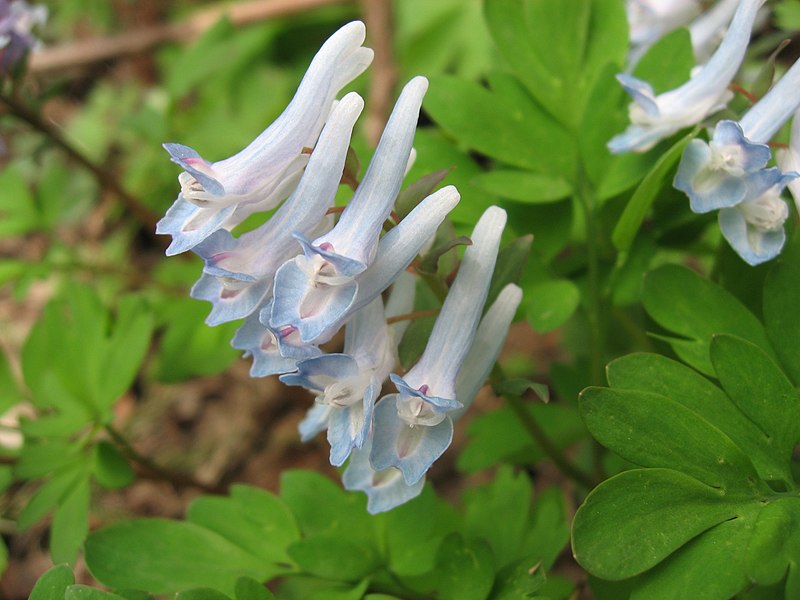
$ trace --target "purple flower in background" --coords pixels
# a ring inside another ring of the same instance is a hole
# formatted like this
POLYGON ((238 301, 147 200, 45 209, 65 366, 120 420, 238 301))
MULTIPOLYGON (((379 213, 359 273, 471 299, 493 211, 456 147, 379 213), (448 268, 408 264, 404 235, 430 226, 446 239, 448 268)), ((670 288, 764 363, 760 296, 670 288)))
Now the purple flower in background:
POLYGON ((253 213, 273 209, 289 195, 297 184, 309 158, 303 149, 313 147, 331 110, 335 97, 342 88, 365 70, 372 60, 372 50, 362 47, 366 32, 363 22, 355 21, 341 28, 327 40, 312 61, 293 99, 283 113, 247 147, 232 157, 216 162, 207 161, 191 148, 180 144, 163 144, 173 161, 185 170, 179 177, 182 192, 158 225, 157 233, 172 235, 173 240, 167 251, 168 256, 191 249, 219 229, 230 230, 253 213))
POLYGON ((33 47, 39 42, 32 34, 33 27, 44 24, 48 14, 47 8, 43 6, 31 6, 23 0, 0 0, 0 75, 11 76, 16 66, 33 47))

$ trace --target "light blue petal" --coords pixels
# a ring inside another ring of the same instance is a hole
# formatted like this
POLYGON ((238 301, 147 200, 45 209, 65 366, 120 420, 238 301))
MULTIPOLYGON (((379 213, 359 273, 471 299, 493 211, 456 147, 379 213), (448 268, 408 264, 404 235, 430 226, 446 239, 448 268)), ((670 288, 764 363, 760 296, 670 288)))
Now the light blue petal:
POLYGON ((302 340, 309 342, 314 341, 334 323, 338 323, 352 303, 355 297, 358 285, 352 280, 340 285, 320 285, 315 287, 307 275, 298 265, 297 259, 285 263, 278 271, 275 278, 273 306, 269 322, 273 327, 291 326, 297 329, 302 340))
POLYGON ((437 412, 443 412, 457 409, 463 407, 462 403, 455 399, 440 397, 428 394, 424 391, 410 387, 403 378, 395 374, 390 374, 390 380, 394 383, 401 397, 416 397, 437 408, 437 412))
POLYGON ((161 145, 170 155, 172 162, 180 166, 194 177, 203 187, 206 192, 215 196, 224 197, 225 193, 224 187, 216 178, 212 176, 213 170, 212 164, 205 160, 193 149, 187 146, 176 143, 165 143, 161 145))
POLYGON ((607 147, 612 154, 619 154, 634 151, 643 152, 649 149, 662 139, 669 136, 677 130, 670 127, 643 127, 638 125, 632 124, 622 133, 615 136, 608 142, 607 147))
POLYGON ((784 229, 762 232, 748 226, 744 217, 738 209, 734 207, 723 209, 719 212, 719 224, 724 237, 741 258, 751 266, 755 266, 776 257, 781 251, 786 239, 784 229))
POLYGON ((367 266, 364 262, 342 255, 328 248, 316 246, 299 233, 295 233, 293 237, 299 242, 306 257, 310 259, 317 255, 323 258, 335 268, 336 274, 347 277, 354 277, 366 270, 367 266))
POLYGON ((328 427, 328 420, 332 410, 331 406, 319 403, 315 403, 307 412, 303 420, 299 423, 298 428, 301 437, 301 441, 307 442, 328 427))
POLYGON ((157 234, 171 235, 173 239, 166 251, 167 256, 175 255, 189 250, 204 240, 214 232, 225 227, 235 211, 236 206, 230 205, 218 209, 212 208, 201 208, 185 199, 180 195, 158 223, 156 230, 157 234))
POLYGON ((800 95, 797 90, 800 86, 800 60, 797 60, 791 67, 772 88, 769 92, 747 111, 740 120, 741 126, 747 136, 751 139, 758 142, 767 143, 800 106, 800 95))
POLYGON ((408 485, 398 469, 392 468, 378 472, 372 468, 369 458, 371 451, 371 440, 368 440, 363 448, 352 452, 350 461, 343 475, 342 479, 345 489, 352 491, 361 491, 366 493, 368 497, 367 511, 371 514, 376 514, 388 511, 418 496, 424 487, 425 477, 412 485, 408 485))
POLYGON ((419 482, 431 466, 443 453, 451 443, 453 434, 453 422, 448 417, 435 426, 410 426, 398 416, 396 403, 399 395, 393 394, 385 397, 375 406, 372 450, 370 456, 370 462, 375 470, 380 471, 393 467, 400 469, 407 484, 412 485, 419 482))
POLYGON ((294 371, 296 367, 296 359, 282 357, 275 342, 275 337, 270 330, 262 325, 258 319, 256 312, 248 317, 237 331, 231 343, 233 347, 245 351, 245 356, 252 356, 253 362, 250 372, 251 377, 262 377, 294 371))
POLYGON ((338 379, 356 376, 359 372, 359 367, 357 363, 350 355, 341 353, 334 353, 314 357, 300 361, 297 365, 297 372, 281 376, 280 380, 287 385, 300 386, 317 393, 324 392, 324 386, 320 383, 327 378, 338 379))
POLYGON ((200 278, 191 289, 190 296, 196 299, 209 301, 212 305, 212 309, 205 321, 209 326, 213 326, 247 317, 260 306, 271 291, 272 281, 267 279, 251 283, 245 283, 235 289, 226 288, 218 278, 207 273, 203 273, 200 278))
POLYGON ((333 409, 330 416, 327 436, 331 447, 330 452, 330 461, 332 465, 337 467, 342 465, 350 455, 352 450, 363 447, 366 439, 372 428, 373 416, 375 401, 380 391, 380 383, 373 383, 367 387, 363 401, 347 407, 333 409))
POLYGON ((690 198, 690 207, 693 212, 701 214, 725 207, 734 205, 741 201, 746 195, 746 183, 742 177, 733 175, 723 170, 713 170, 708 168, 711 158, 711 150, 706 142, 699 140, 692 140, 684 151, 673 184, 675 188, 685 193, 690 198))
POLYGON ((716 125, 713 136, 713 142, 720 145, 737 146, 741 149, 741 161, 738 165, 746 172, 754 172, 765 167, 771 158, 771 151, 767 143, 754 142, 746 136, 740 123, 730 120, 723 120, 716 125))
POLYGON ((313 344, 305 342, 301 339, 296 328, 289 326, 274 327, 269 324, 269 317, 271 313, 273 300, 271 300, 257 312, 258 316, 260 322, 265 328, 273 333, 280 355, 286 358, 290 358, 299 361, 311 358, 319 355, 322 353, 317 346, 313 344))
POLYGON ((632 98, 650 117, 657 118, 660 112, 656 101, 655 94, 651 85, 628 74, 618 74, 616 77, 624 89, 632 98))

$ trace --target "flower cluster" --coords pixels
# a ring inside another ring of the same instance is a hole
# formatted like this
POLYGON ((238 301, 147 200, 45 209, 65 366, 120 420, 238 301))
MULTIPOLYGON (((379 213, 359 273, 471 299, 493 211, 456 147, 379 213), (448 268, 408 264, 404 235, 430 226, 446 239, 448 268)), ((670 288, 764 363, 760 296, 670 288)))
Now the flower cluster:
POLYGON ((416 76, 403 88, 364 176, 336 221, 331 211, 343 173, 353 128, 365 103, 354 91, 336 101, 339 91, 369 66, 373 52, 362 46, 366 31, 361 21, 342 26, 318 51, 286 111, 246 148, 228 159, 210 163, 186 145, 164 144, 173 161, 185 169, 180 175, 181 192, 156 229, 173 237, 167 255, 191 250, 204 260, 203 272, 190 294, 213 304, 207 322, 210 326, 244 318, 231 343, 253 359, 251 376, 279 375, 282 382, 311 389, 317 399, 299 428, 304 441, 326 430, 332 465, 341 466, 350 458, 344 477, 345 487, 367 492, 370 512, 385 511, 420 494, 427 470, 452 441, 453 423, 473 399, 495 361, 522 294, 517 286, 507 285, 481 319, 506 218, 503 210, 491 206, 479 220, 421 359, 406 374, 397 374, 397 345, 407 323, 390 319, 413 310, 416 279, 407 270, 461 198, 453 186, 444 187, 420 201, 405 217, 383 234, 413 155, 413 139, 428 81, 416 76), (251 214, 278 208, 262 226, 235 237, 231 231, 251 214), (321 347, 344 327, 344 351, 328 354, 321 347), (381 397, 382 386, 390 378, 400 392, 381 397))
POLYGON ((30 6, 23 0, 0 0, 0 76, 13 76, 16 67, 24 57, 37 43, 36 38, 32 35, 32 31, 35 26, 44 24, 47 18, 47 9, 43 6, 30 6))
MULTIPOLYGON (((756 265, 774 258, 781 250, 785 241, 784 224, 789 215, 788 206, 780 197, 783 189, 798 176, 795 170, 799 165, 797 150, 800 143, 800 131, 793 133, 791 147, 779 158, 780 168, 767 166, 772 157, 768 143, 800 106, 800 97, 796 93, 800 80, 800 63, 795 63, 763 98, 753 105, 738 121, 721 120, 711 129, 709 142, 698 139, 692 140, 684 151, 673 185, 688 196, 691 210, 699 214, 719 210, 719 223, 723 235, 734 250, 749 264, 756 265)), ((706 40, 713 39, 711 31, 722 27, 734 7, 735 11, 723 39, 706 64, 702 65, 688 82, 674 90, 655 96, 649 85, 628 75, 619 75, 618 79, 635 100, 630 109, 631 126, 623 133, 613 138, 608 145, 611 152, 643 151, 683 128, 699 124, 725 106, 732 95, 728 88, 740 66, 748 46, 752 29, 764 0, 719 0, 711 10, 693 23, 692 33, 706 40)), ((795 184, 789 190, 800 195, 800 188, 795 184)))

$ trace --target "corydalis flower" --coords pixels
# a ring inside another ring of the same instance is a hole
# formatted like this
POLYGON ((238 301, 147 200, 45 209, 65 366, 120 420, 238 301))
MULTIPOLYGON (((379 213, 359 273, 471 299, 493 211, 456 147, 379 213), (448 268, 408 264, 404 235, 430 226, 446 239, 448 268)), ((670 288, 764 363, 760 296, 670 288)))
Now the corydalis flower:
POLYGON ((264 225, 235 239, 229 232, 222 230, 215 232, 192 250, 205 260, 204 274, 192 290, 192 297, 208 300, 214 305, 206 322, 211 325, 246 317, 271 294, 274 276, 280 266, 299 252, 293 233, 309 234, 329 229, 325 213, 332 206, 344 166, 353 127, 363 108, 363 99, 352 91, 337 104, 323 130, 298 187, 264 225))
POLYGON ((316 338, 344 313, 354 300, 358 288, 355 278, 366 270, 375 258, 382 226, 389 215, 400 188, 410 154, 422 100, 429 84, 424 77, 416 77, 405 86, 393 110, 371 162, 363 179, 336 226, 328 233, 310 242, 301 235, 295 235, 303 248, 303 254, 281 267, 276 276, 275 297, 271 322, 272 326, 291 325, 298 329, 302 338, 308 342, 316 338))
POLYGON ((761 171, 755 174, 749 182, 750 189, 748 198, 732 207, 721 209, 719 213, 719 223, 724 236, 734 250, 749 264, 754 266, 772 259, 780 253, 786 238, 783 226, 789 214, 787 205, 780 196, 783 189, 789 181, 795 178, 797 174, 783 175, 775 168, 761 171))
POLYGON ((686 193, 690 200, 691 209, 697 213, 705 213, 717 209, 735 206, 739 203, 759 196, 763 190, 779 184, 784 176, 776 169, 764 170, 771 157, 771 151, 767 144, 800 104, 800 96, 796 93, 800 82, 800 61, 797 61, 770 91, 745 114, 739 122, 725 120, 718 123, 710 141, 692 140, 683 153, 673 186, 686 193))
POLYGON ((452 439, 453 424, 447 413, 463 406, 456 396, 456 379, 473 341, 487 295, 506 218, 505 211, 496 207, 489 207, 477 224, 472 235, 473 245, 467 248, 456 278, 443 305, 421 359, 402 377, 390 376, 400 392, 383 398, 376 407, 374 439, 371 457, 372 466, 379 471, 392 466, 402 471, 407 484, 414 485, 449 445, 452 439))
MULTIPOLYGON (((792 123, 789 148, 777 152, 777 161, 780 168, 785 172, 795 172, 800 173, 800 115, 800 110, 795 112, 792 123)), ((796 210, 800 215, 800 178, 796 178, 788 183, 788 187, 794 199, 796 210)))
POLYGON ((302 439, 306 441, 321 431, 327 429, 330 446, 330 460, 332 465, 341 467, 353 448, 362 448, 372 427, 372 415, 375 402, 381 390, 381 386, 395 365, 395 345, 385 318, 383 302, 379 296, 356 314, 346 327, 343 353, 327 354, 300 362, 296 374, 283 375, 280 379, 286 384, 302 386, 316 393, 316 403, 300 426, 302 439))
MULTIPOLYGON (((506 335, 522 296, 521 288, 510 283, 500 293, 481 321, 472 345, 456 380, 456 395, 464 406, 448 415, 454 420, 460 417, 471 403, 488 376, 502 348, 506 335)), ((371 464, 369 458, 372 451, 372 444, 369 440, 363 449, 354 451, 343 477, 345 489, 364 491, 368 497, 368 511, 373 514, 389 510, 417 496, 422 490, 425 480, 424 476, 411 485, 407 483, 401 470, 395 467, 377 470, 371 464)))
POLYGON ((314 58, 293 99, 284 112, 246 148, 230 158, 213 163, 206 160, 191 148, 178 144, 164 144, 173 161, 186 170, 179 177, 182 189, 178 198, 158 225, 157 232, 172 235, 174 239, 167 251, 168 256, 188 250, 219 229, 231 229, 251 214, 273 208, 291 192, 308 160, 303 148, 313 147, 339 90, 365 70, 372 60, 372 50, 361 46, 365 38, 365 28, 362 22, 353 22, 343 27, 328 39, 314 58))
POLYGON ((37 44, 37 40, 32 34, 33 27, 44 24, 47 18, 47 8, 43 6, 31 6, 23 0, 0 0, 0 75, 12 75, 16 66, 31 49, 37 44))
POLYGON ((625 132, 614 137, 608 144, 609 150, 614 153, 633 151, 646 151, 658 142, 682 129, 696 124, 724 107, 731 96, 728 86, 738 70, 746 51, 756 13, 764 0, 741 0, 727 32, 720 46, 708 62, 686 83, 675 89, 656 96, 651 86, 647 83, 628 75, 621 74, 616 77, 633 99, 629 109, 631 124, 625 132))

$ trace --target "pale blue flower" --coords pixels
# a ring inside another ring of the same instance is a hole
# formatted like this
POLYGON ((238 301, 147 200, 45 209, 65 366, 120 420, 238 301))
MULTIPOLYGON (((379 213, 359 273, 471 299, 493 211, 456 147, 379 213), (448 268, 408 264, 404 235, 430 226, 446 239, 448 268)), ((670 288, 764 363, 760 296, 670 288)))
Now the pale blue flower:
POLYGON ((692 140, 684 151, 674 182, 674 187, 686 193, 690 200, 691 209, 698 213, 705 213, 717 209, 730 207, 761 194, 751 191, 754 186, 758 191, 780 184, 782 174, 774 169, 764 170, 771 157, 771 151, 767 144, 800 104, 800 61, 797 61, 764 97, 745 113, 739 122, 725 120, 718 123, 710 141, 692 140), (751 179, 757 174, 757 181, 751 184, 751 179))
POLYGON ((625 7, 629 29, 629 38, 631 46, 628 61, 629 67, 636 63, 641 56, 656 42, 670 32, 689 23, 696 16, 701 12, 702 7, 698 0, 626 0, 625 7))
POLYGON ((458 274, 438 316, 422 357, 403 377, 390 375, 400 393, 384 397, 376 406, 374 438, 371 459, 373 467, 378 471, 391 467, 399 468, 409 486, 415 484, 449 445, 452 439, 453 423, 447 413, 463 406, 456 396, 456 379, 474 339, 488 291, 506 218, 505 210, 495 207, 489 207, 477 224, 472 235, 473 244, 466 249, 458 274))
POLYGON ((788 207, 780 196, 783 189, 789 181, 795 178, 796 174, 781 175, 777 167, 756 172, 750 179, 748 195, 746 199, 732 207, 721 209, 719 213, 719 223, 724 237, 735 251, 750 265, 758 265, 775 257, 780 253, 786 238, 783 226, 789 214, 788 207))
POLYGON ((739 0, 718 0, 711 8, 689 24, 689 31, 695 58, 698 64, 706 63, 723 38, 726 31, 739 4, 739 0))
POLYGON ((371 162, 359 186, 335 227, 329 232, 311 242, 301 235, 295 235, 303 248, 303 254, 283 265, 276 276, 272 323, 292 325, 298 329, 302 338, 309 341, 315 339, 346 312, 354 300, 358 286, 355 278, 365 271, 374 261, 382 228, 391 211, 399 191, 410 155, 421 104, 428 85, 425 77, 416 77, 405 86, 393 110, 371 162))
POLYGON ((188 250, 219 229, 231 229, 255 212, 272 209, 290 194, 308 160, 303 150, 314 146, 331 109, 335 97, 342 88, 365 70, 372 60, 372 50, 361 46, 365 38, 365 26, 357 21, 344 26, 328 39, 314 58, 293 99, 284 112, 246 148, 230 158, 213 163, 203 159, 194 149, 178 144, 164 144, 174 162, 185 169, 179 177, 182 190, 176 201, 158 225, 157 232, 172 235, 174 239, 167 251, 168 256, 188 250))
POLYGON ((253 357, 253 363, 250 370, 251 377, 263 377, 271 375, 288 373, 296 370, 297 362, 321 354, 319 348, 312 344, 307 344, 300 340, 296 330, 292 327, 274 328, 263 322, 263 312, 269 313, 270 304, 268 301, 265 306, 249 315, 237 331, 231 343, 233 347, 244 351, 244 357, 253 357))
MULTIPOLYGON (((522 296, 522 291, 517 285, 509 284, 500 293, 481 321, 472 345, 456 380, 456 395, 464 406, 450 413, 449 418, 456 421, 471 403, 488 376, 502 348, 506 335, 522 296)), ((417 481, 409 486, 400 469, 391 467, 378 471, 374 469, 369 459, 372 449, 372 441, 368 440, 363 449, 354 451, 343 477, 345 489, 364 491, 368 497, 368 511, 373 514, 387 511, 416 497, 422 490, 425 479, 424 475, 417 481)))
POLYGON ((710 115, 722 109, 732 96, 728 86, 737 72, 745 54, 756 13, 764 0, 741 0, 722 43, 707 63, 686 83, 675 89, 656 96, 650 84, 623 73, 616 77, 633 99, 629 109, 630 126, 621 134, 614 137, 607 145, 612 154, 633 151, 641 152, 649 149, 659 141, 687 127, 697 124, 710 115))
POLYGON ((298 254, 299 249, 293 234, 321 234, 330 229, 333 219, 325 217, 325 213, 333 204, 343 170, 353 127, 363 107, 363 100, 354 92, 350 92, 338 103, 325 126, 300 182, 293 193, 264 225, 237 238, 224 230, 217 231, 192 249, 205 261, 204 274, 192 290, 192 297, 209 301, 214 305, 206 323, 213 325, 245 317, 271 296, 275 274, 281 265, 298 254))
POLYGON ((297 373, 284 375, 279 378, 286 384, 303 386, 316 394, 316 403, 328 406, 328 410, 313 409, 301 426, 306 433, 327 429, 330 446, 330 461, 333 466, 341 466, 350 454, 351 450, 362 447, 372 427, 372 415, 374 406, 383 384, 396 363, 396 348, 387 324, 382 300, 379 296, 356 314, 346 327, 343 353, 327 354, 297 363, 297 373))

